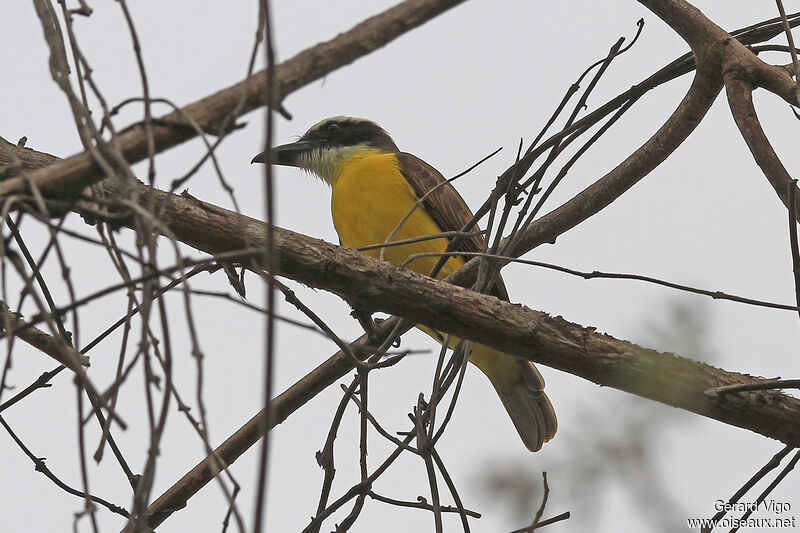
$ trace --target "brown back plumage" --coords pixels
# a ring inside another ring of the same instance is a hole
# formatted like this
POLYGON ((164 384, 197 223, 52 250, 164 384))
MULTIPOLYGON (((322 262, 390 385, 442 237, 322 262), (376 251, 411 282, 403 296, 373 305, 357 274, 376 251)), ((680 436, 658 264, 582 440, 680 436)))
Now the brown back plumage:
MULTIPOLYGON (((470 360, 484 372, 492 383, 526 447, 533 452, 539 450, 543 443, 553 438, 557 430, 557 419, 551 403, 543 391, 545 384, 541 375, 532 363, 478 344, 473 346, 470 360)), ((399 152, 395 154, 399 162, 401 172, 420 199, 424 197, 423 206, 443 231, 460 231, 474 217, 466 203, 454 187, 434 168, 412 154, 399 152)), ((467 252, 483 252, 485 242, 482 236, 477 235, 463 239, 457 250, 467 252)), ((501 299, 508 301, 509 297, 502 278, 498 275, 491 293, 501 299)), ((476 226, 469 231, 478 231, 476 226)))
MULTIPOLYGON (((427 194, 423 202, 426 210, 437 223, 442 231, 460 231, 472 219, 473 214, 457 190, 443 177, 441 173, 421 159, 409 153, 399 152, 396 156, 400 164, 400 170, 419 198, 423 198, 427 194)), ((463 239, 457 250, 467 252, 479 253, 484 251, 484 240, 482 236, 477 235, 463 239)), ((502 278, 498 275, 492 294, 503 300, 509 301, 509 297, 502 278)), ((477 226, 470 229, 471 233, 478 230, 477 226)))

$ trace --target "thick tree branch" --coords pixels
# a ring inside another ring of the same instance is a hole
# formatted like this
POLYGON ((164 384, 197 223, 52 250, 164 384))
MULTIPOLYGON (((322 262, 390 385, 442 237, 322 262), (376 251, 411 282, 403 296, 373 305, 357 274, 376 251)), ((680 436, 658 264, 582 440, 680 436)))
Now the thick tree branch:
MULTIPOLYGON (((273 228, 279 274, 336 293, 360 308, 387 312, 578 375, 599 384, 623 390, 766 435, 792 445, 800 444, 800 401, 779 392, 753 392, 715 397, 704 394, 707 390, 735 383, 760 381, 750 376, 726 371, 670 354, 658 353, 557 318, 409 272, 325 242, 277 227, 273 228)), ((266 224, 190 197, 166 193, 138 184, 140 202, 159 204, 162 221, 180 241, 211 254, 242 249, 264 241, 266 224)), ((323 388, 353 368, 352 360, 341 354, 326 362, 273 402, 275 417, 268 422, 271 428, 323 388)), ((211 460, 205 460, 149 507, 151 528, 185 504, 186 500, 216 474, 211 460)), ((257 427, 266 414, 260 413, 218 449, 217 458, 228 465, 258 439, 257 427)), ((41 164, 52 158, 25 148, 7 147, 26 165, 41 164)), ((102 183, 110 196, 120 195, 119 184, 108 179, 102 183)), ((0 165, 5 158, 0 150, 0 165)))
MULTIPOLYGON (((156 154, 197 136, 197 131, 192 127, 186 117, 210 134, 219 134, 224 123, 233 120, 259 107, 270 104, 277 109, 285 97, 298 89, 355 60, 385 45, 406 32, 419 26, 465 0, 408 0, 362 22, 346 32, 329 41, 317 45, 276 66, 275 102, 266 102, 266 71, 261 71, 243 81, 153 121, 152 136, 156 154)), ((88 152, 82 152, 31 174, 28 178, 44 193, 56 187, 60 195, 77 195, 86 187, 102 179, 104 174, 88 152)), ((134 126, 110 141, 118 148, 129 163, 135 163, 148 157, 148 135, 144 127, 134 126)), ((15 177, 0 183, 0 196, 25 192, 28 188, 28 181, 23 177, 15 177)))
POLYGON ((729 34, 710 20, 698 9, 684 0, 638 0, 665 22, 685 40, 698 59, 698 70, 719 74, 714 67, 720 63, 722 51, 720 46, 724 40, 730 38, 729 34))
POLYGON ((732 69, 748 73, 748 78, 757 86, 762 87, 774 93, 793 105, 800 105, 796 93, 796 83, 791 79, 792 68, 770 65, 759 59, 755 53, 710 20, 698 9, 684 0, 638 0, 658 16, 680 35, 691 48, 697 60, 697 70, 718 79, 726 72, 732 69))
MULTIPOLYGON (((599 384, 610 386, 752 430, 794 445, 800 443, 800 428, 797 423, 800 402, 778 392, 741 393, 717 397, 707 395, 704 391, 728 384, 758 381, 750 376, 729 372, 669 354, 660 354, 556 318, 406 272, 339 247, 274 227, 280 274, 334 292, 360 307, 390 312, 579 375, 599 384)), ((677 28, 698 55, 698 72, 688 93, 672 116, 657 133, 622 164, 566 204, 532 224, 514 252, 516 256, 544 242, 549 242, 611 203, 664 160, 697 126, 721 88, 724 67, 745 52, 757 58, 687 3, 678 1, 642 1, 667 22, 682 9, 686 19, 677 28)), ((154 202, 164 207, 162 219, 179 240, 212 254, 239 249, 264 242, 265 224, 190 198, 167 194, 138 185, 143 203, 154 202)), ((319 391, 352 369, 352 360, 339 353, 272 402, 272 428, 319 391)), ((217 474, 212 460, 201 462, 148 508, 149 525, 154 528, 217 474)), ((229 465, 259 438, 258 428, 267 415, 262 411, 216 450, 216 458, 229 465)), ((100 177, 95 168, 74 172, 63 163, 60 171, 37 171, 32 177, 45 183, 58 183, 57 190, 75 192, 100 177), (60 174, 70 178, 66 189, 59 180, 60 174)), ((249 94, 248 81, 206 99, 214 99, 229 90, 228 100, 220 96, 218 112, 207 117, 192 115, 206 129, 212 130, 244 93, 249 94)), ((751 62, 757 83, 786 98, 785 79, 791 79, 785 69, 751 62)), ((48 157, 15 149, 28 169, 38 168, 48 157)), ((195 134, 166 127, 161 150, 183 141, 174 136, 195 134)), ((264 81, 253 82, 255 93, 247 97, 243 109, 264 104, 258 92, 264 81)), ((312 65, 336 57, 331 51, 322 56, 296 57, 298 64, 312 65)), ((144 133, 135 128, 122 136, 139 135, 143 144, 132 144, 131 153, 145 156, 144 133)), ((462 269, 451 281, 470 283, 470 271, 462 269)), ((122 194, 118 185, 107 180, 103 184, 111 195, 122 194)), ((287 69, 278 73, 300 81, 307 72, 291 72, 287 69)), ((279 98, 297 88, 279 83, 279 98)), ((25 191, 19 182, 9 190, 25 191)))
MULTIPOLYGON (((148 526, 153 528, 160 524, 174 512, 186 506, 187 501, 218 474, 218 465, 229 465, 262 438, 265 426, 271 430, 312 399, 320 392, 337 381, 354 368, 352 356, 340 350, 314 369, 270 402, 269 408, 260 411, 214 450, 213 454, 205 458, 177 481, 148 507, 148 526)), ((394 318, 376 325, 376 335, 382 339, 389 335, 399 320, 394 318)), ((359 346, 367 348, 370 342, 365 336, 351 344, 352 352, 365 358, 371 352, 355 348, 359 346)))
POLYGON ((536 220, 516 237, 516 246, 506 254, 517 257, 544 243, 554 243, 557 237, 600 211, 609 205, 665 160, 694 130, 703 118, 722 88, 722 79, 709 77, 698 71, 689 90, 676 110, 654 135, 617 167, 559 207, 536 220))
MULTIPOLYGON (((726 91, 730 108, 737 126, 756 162, 782 202, 788 209, 790 204, 790 188, 796 188, 791 177, 775 152, 760 124, 752 99, 752 82, 748 79, 744 78, 736 71, 729 71, 725 77, 726 91)), ((800 220, 800 208, 795 205, 795 216, 800 220)))
MULTIPOLYGON (((668 354, 661 354, 542 313, 413 273, 373 259, 353 250, 349 250, 284 229, 274 227, 278 273, 314 287, 331 291, 361 309, 388 312, 582 377, 599 384, 616 388, 682 408, 792 444, 800 444, 800 427, 794 418, 800 411, 800 401, 778 393, 762 393, 765 397, 743 395, 719 400, 707 397, 705 391, 722 385, 751 381, 751 376, 729 372, 668 354)), ((266 224, 190 197, 171 194, 140 185, 141 202, 154 202, 162 206, 162 221, 179 240, 210 254, 241 249, 264 240, 266 224)), ((113 183, 106 182, 109 194, 114 194, 113 183)))
MULTIPOLYGON (((333 291, 358 306, 397 314, 583 377, 596 383, 624 390, 794 444, 800 443, 800 401, 779 392, 749 393, 720 397, 706 396, 705 391, 727 384, 756 382, 760 380, 747 375, 729 372, 673 355, 655 352, 542 313, 417 275, 371 259, 361 254, 295 234, 297 249, 305 258, 292 257, 293 268, 302 264, 304 275, 291 275, 307 284, 333 291)), ((260 437, 258 429, 267 416, 263 410, 214 451, 216 458, 202 461, 149 507, 151 528, 185 504, 189 497, 216 475, 215 464, 230 464, 260 437)), ((267 422, 271 429, 318 392, 353 368, 352 358, 338 353, 272 402, 273 418, 267 422)), ((257 222, 231 213, 230 223, 244 224, 255 230, 257 222)), ((281 247, 281 267, 283 275, 290 262, 283 261, 295 253, 281 247)), ((286 237, 292 233, 277 229, 276 233, 286 237)))
MULTIPOLYGON (((779 95, 790 103, 795 103, 794 98, 796 86, 787 69, 766 64, 751 51, 703 15, 698 9, 681 0, 639 0, 671 26, 687 41, 695 55, 696 73, 691 87, 676 110, 658 131, 643 145, 617 167, 561 206, 538 219, 518 236, 516 247, 507 254, 518 257, 543 243, 554 243, 557 237, 605 208, 665 160, 694 130, 710 108, 723 86, 723 73, 737 64, 740 69, 747 69, 753 82, 779 95)), ((469 264, 465 269, 476 268, 469 264)))
POLYGON ((63 365, 75 371, 82 366, 89 366, 89 358, 79 353, 61 339, 30 325, 17 314, 8 309, 4 302, 0 301, 0 334, 7 335, 6 328, 15 336, 41 351, 63 365))

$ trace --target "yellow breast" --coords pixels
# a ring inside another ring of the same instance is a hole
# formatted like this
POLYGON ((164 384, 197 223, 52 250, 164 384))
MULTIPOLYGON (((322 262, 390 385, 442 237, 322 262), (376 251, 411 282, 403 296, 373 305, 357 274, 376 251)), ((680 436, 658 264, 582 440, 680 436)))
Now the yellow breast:
MULTIPOLYGON (((365 153, 351 158, 343 164, 332 182, 332 213, 334 225, 343 246, 353 248, 386 242, 390 234, 394 233, 389 242, 436 234, 442 231, 423 206, 419 206, 395 232, 398 225, 412 208, 417 200, 417 196, 401 172, 396 155, 389 153, 365 153)), ((384 248, 384 259, 396 265, 403 265, 410 255, 427 252, 442 253, 446 248, 448 241, 445 237, 420 242, 384 248)), ((437 262, 437 257, 413 259, 406 267, 427 276, 437 262)), ((463 264, 463 259, 455 257, 447 261, 437 277, 444 278, 463 264)), ((380 257, 381 249, 374 249, 363 252, 375 258, 380 257)))

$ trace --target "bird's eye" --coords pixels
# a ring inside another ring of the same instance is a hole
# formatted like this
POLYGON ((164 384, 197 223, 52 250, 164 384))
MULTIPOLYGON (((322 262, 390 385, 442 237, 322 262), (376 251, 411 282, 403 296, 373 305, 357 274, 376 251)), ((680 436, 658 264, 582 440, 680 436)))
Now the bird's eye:
POLYGON ((334 133, 340 131, 342 128, 341 124, 340 124, 336 122, 333 122, 327 125, 327 131, 330 133, 334 133))

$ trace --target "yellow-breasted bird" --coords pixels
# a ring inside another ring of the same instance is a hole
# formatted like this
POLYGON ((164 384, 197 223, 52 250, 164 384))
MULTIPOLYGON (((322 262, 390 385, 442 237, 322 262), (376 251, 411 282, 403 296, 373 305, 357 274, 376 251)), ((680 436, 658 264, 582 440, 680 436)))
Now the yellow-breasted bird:
MULTIPOLYGON (((297 167, 316 174, 332 188, 331 209, 334 225, 343 246, 353 248, 385 243, 393 231, 390 242, 461 230, 472 217, 471 211, 453 186, 434 168, 412 154, 401 152, 386 131, 374 122, 358 118, 338 116, 323 120, 309 129, 298 141, 273 148, 269 157, 266 152, 255 157, 252 161, 297 167), (418 200, 434 189, 417 209, 397 228, 418 200)), ((469 358, 490 380, 527 448, 535 452, 556 433, 557 421, 552 405, 543 391, 545 381, 532 363, 475 343, 469 358)), ((383 248, 383 259, 400 266, 412 253, 444 253, 449 241, 446 237, 383 248)), ((439 257, 420 257, 408 263, 407 268, 428 276, 439 257)), ((483 252, 483 240, 479 235, 462 240, 458 252, 483 252)), ((440 280, 466 263, 462 256, 452 256, 436 275, 440 280)), ((499 275, 491 294, 508 301, 508 293, 499 275)), ((382 250, 376 248, 363 252, 378 259, 382 250)), ((434 331, 425 330, 441 342, 443 338, 434 331)))

